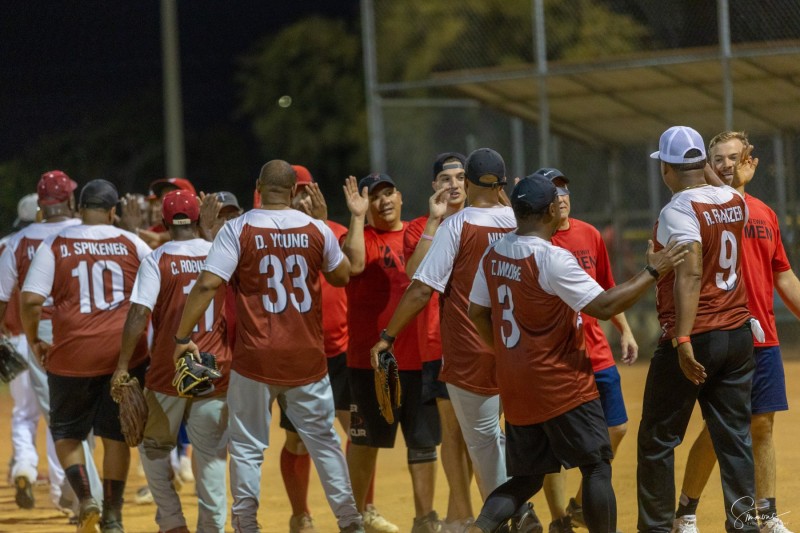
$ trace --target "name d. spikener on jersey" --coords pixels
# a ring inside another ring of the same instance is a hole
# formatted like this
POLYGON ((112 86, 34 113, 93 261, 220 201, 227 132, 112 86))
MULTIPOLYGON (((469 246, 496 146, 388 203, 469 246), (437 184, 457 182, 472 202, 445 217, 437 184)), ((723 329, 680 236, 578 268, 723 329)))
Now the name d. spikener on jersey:
MULTIPOLYGON (((96 242, 78 241, 72 243, 72 251, 77 255, 111 255, 126 256, 130 254, 126 245, 120 242, 96 242)), ((71 256, 68 245, 61 245, 60 249, 62 257, 71 256)))
POLYGON ((204 260, 190 259, 174 261, 170 262, 171 271, 173 275, 177 275, 181 273, 200 273, 204 266, 205 262, 204 260))
MULTIPOLYGON (((269 235, 272 241, 272 246, 280 248, 308 248, 309 244, 308 235, 306 234, 286 233, 288 234, 281 233, 277 234, 271 234, 269 235)), ((257 235, 254 237, 257 249, 264 249, 268 247, 262 235, 257 235)))
POLYGON ((713 208, 707 211, 703 211, 703 215, 707 224, 712 225, 718 223, 730 223, 740 221, 744 219, 744 212, 740 206, 726 207, 728 208, 718 209, 713 208))

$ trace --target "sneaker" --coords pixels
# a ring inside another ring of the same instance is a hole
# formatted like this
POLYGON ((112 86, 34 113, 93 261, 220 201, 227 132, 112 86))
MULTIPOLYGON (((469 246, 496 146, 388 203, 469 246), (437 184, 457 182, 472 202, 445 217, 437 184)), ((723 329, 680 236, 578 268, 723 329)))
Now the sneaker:
POLYGON ((587 528, 583 517, 583 513, 582 506, 578 504, 575 498, 570 498, 566 511, 567 515, 571 517, 572 527, 574 528, 579 527, 583 528, 587 528))
POLYGON ((88 498, 81 501, 77 529, 77 533, 97 533, 101 515, 100 508, 94 498, 88 498))
POLYGON ((364 529, 366 533, 399 533, 399 528, 384 518, 373 505, 368 505, 363 514, 364 529))
POLYGON ((29 479, 25 476, 17 476, 14 480, 14 485, 16 489, 15 501, 18 507, 22 509, 32 509, 35 503, 33 491, 33 485, 29 479))
POLYGON ((134 502, 138 505, 146 505, 153 504, 154 500, 151 492, 148 486, 145 486, 138 489, 134 498, 134 502))
POLYGON ((299 515, 292 516, 289 523, 289 533, 316 533, 311 516, 305 512, 299 515))
POLYGON ((761 522, 760 529, 760 533, 792 533, 784 524, 779 517, 775 516, 761 522))
POLYGON ((344 528, 339 530, 339 533, 365 533, 364 527, 360 524, 356 523, 352 523, 344 528))
POLYGON ((125 533, 122 524, 122 519, 121 508, 111 507, 106 506, 104 502, 102 516, 100 524, 101 529, 101 533, 125 533))
POLYGON ((543 533, 543 526, 535 512, 532 504, 528 502, 522 506, 512 518, 511 521, 511 531, 514 533, 543 533))
POLYGON ((574 533, 573 524, 570 516, 568 515, 561 518, 550 523, 548 529, 548 533, 574 533))
POLYGON ((195 478, 193 474, 192 466, 190 457, 185 455, 181 456, 179 461, 178 476, 183 483, 195 483, 195 478))
POLYGON ((440 533, 441 526, 438 515, 435 511, 431 511, 428 515, 420 518, 414 518, 413 525, 411 533, 440 533))
POLYGON ((463 533, 474 523, 474 519, 472 517, 464 519, 450 522, 441 522, 441 526, 440 533, 463 533))
POLYGON ((699 533, 696 522, 696 515, 684 515, 675 519, 674 519, 672 528, 671 533, 699 533))

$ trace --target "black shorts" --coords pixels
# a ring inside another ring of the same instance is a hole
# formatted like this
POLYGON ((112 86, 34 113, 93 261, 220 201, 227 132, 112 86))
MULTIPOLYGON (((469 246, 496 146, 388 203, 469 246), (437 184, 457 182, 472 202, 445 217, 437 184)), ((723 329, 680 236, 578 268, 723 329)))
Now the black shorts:
POLYGON ((401 406, 395 410, 395 422, 389 425, 380 413, 376 396, 373 369, 350 369, 351 412, 350 439, 354 444, 380 448, 393 448, 399 424, 402 428, 403 434, 407 448, 417 449, 435 447, 441 443, 441 431, 438 410, 434 402, 422 402, 422 371, 400 371, 400 377, 402 397, 401 406))
POLYGON ((611 460, 613 456, 606 422, 600 399, 595 399, 542 423, 525 426, 516 426, 506 422, 506 467, 509 476, 521 476, 552 473, 558 472, 562 466, 570 468, 597 463, 603 460, 611 460))
MULTIPOLYGON (((50 399, 50 428, 54 441, 65 439, 85 440, 93 429, 96 436, 125 443, 125 439, 121 432, 119 417, 119 406, 112 399, 110 393, 111 374, 92 377, 70 377, 47 373, 50 399)), ((138 378, 139 382, 143 384, 147 362, 129 371, 130 376, 138 378)))
POLYGON ((439 380, 439 376, 442 365, 442 359, 437 360, 422 362, 422 400, 424 403, 431 402, 435 403, 437 398, 446 399, 450 399, 445 383, 439 380))
MULTIPOLYGON (((334 400, 335 409, 338 411, 349 411, 350 407, 349 370, 346 364, 346 352, 327 358, 328 371, 334 400)), ((280 413, 280 427, 286 430, 291 431, 296 433, 296 429, 281 408, 280 413)))

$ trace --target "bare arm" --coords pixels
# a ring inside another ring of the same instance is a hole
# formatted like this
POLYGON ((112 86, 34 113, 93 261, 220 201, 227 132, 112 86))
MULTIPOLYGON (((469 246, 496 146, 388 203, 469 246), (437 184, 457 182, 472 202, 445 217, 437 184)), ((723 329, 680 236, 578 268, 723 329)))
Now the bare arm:
POLYGON ((351 268, 349 259, 345 255, 339 265, 333 270, 329 272, 322 272, 327 282, 336 287, 343 287, 347 285, 349 281, 351 268))
POLYGON ((126 319, 123 330, 121 347, 116 370, 110 382, 114 383, 123 375, 127 376, 130 361, 137 344, 147 325, 150 313, 150 311, 146 306, 135 303, 131 303, 126 319))
POLYGON ((430 238, 421 237, 415 248, 414 252, 406 262, 405 271, 408 277, 412 278, 430 247, 432 242, 431 238, 433 237, 442 221, 447 208, 446 196, 451 190, 447 188, 442 188, 431 196, 429 200, 429 217, 422 233, 430 238))
POLYGON ((789 310, 800 320, 800 281, 791 269, 780 273, 774 273, 774 286, 782 300, 789 310))
POLYGON ((625 316, 624 312, 611 317, 611 321, 620 333, 620 340, 622 353, 621 360, 628 365, 633 364, 638 358, 638 346, 625 316))
MULTIPOLYGON (((674 289, 675 309, 676 316, 675 337, 689 337, 693 328, 698 306, 702 276, 702 251, 700 242, 694 241, 687 246, 689 251, 686 262, 676 268, 674 289)), ((677 346, 680 367, 687 378, 697 385, 704 382, 706 375, 704 367, 695 359, 691 342, 684 342, 677 346)))
MULTIPOLYGON (((396 337, 419 313, 428 303, 433 293, 433 289, 429 286, 417 280, 413 280, 403 295, 385 329, 386 333, 392 337, 396 337)), ((390 349, 393 344, 381 338, 370 350, 373 369, 377 367, 377 357, 379 352, 390 349)))
POLYGON ((349 259, 351 267, 350 275, 357 275, 362 273, 365 267, 365 247, 364 236, 365 216, 369 206, 368 196, 366 187, 359 193, 357 186, 357 179, 353 176, 349 176, 343 188, 347 204, 351 214, 351 218, 348 232, 342 245, 342 250, 349 259))
MULTIPOLYGON (((225 283, 223 279, 215 274, 204 270, 202 271, 188 296, 177 332, 174 337, 181 339, 190 338, 193 330, 210 303, 219 287, 225 283)), ((191 351, 199 361, 199 350, 196 344, 190 340, 188 343, 177 343, 174 357, 176 361, 184 352, 191 351)))
POLYGON ((35 356, 44 364, 50 348, 50 345, 38 337, 38 332, 43 304, 47 298, 38 294, 29 292, 22 292, 20 300, 20 316, 24 332, 31 348, 35 356))
POLYGON ((468 316, 475 326, 480 336, 483 340, 490 348, 494 348, 494 341, 492 328, 491 309, 474 303, 470 301, 468 309, 468 316))

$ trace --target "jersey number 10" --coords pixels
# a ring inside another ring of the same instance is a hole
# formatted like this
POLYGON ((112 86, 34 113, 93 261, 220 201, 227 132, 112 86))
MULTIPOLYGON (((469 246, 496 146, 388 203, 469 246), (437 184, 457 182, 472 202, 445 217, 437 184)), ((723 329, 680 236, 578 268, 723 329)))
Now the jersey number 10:
POLYGON ((80 313, 87 314, 92 313, 92 302, 97 310, 101 311, 112 310, 124 301, 124 276, 123 271, 119 264, 111 260, 101 260, 92 264, 90 277, 88 262, 83 260, 71 272, 72 276, 78 278, 79 286, 79 302, 80 313), (111 300, 107 300, 106 283, 106 271, 110 274, 108 278, 111 284, 110 291, 111 300))

